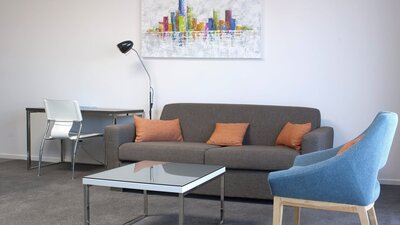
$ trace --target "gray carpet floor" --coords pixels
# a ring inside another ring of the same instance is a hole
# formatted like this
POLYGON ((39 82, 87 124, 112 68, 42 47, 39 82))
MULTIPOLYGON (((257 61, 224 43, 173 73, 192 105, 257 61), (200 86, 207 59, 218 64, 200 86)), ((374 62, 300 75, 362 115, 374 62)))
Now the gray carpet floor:
MULTIPOLYGON (((0 225, 68 225, 83 224, 83 194, 82 177, 105 169, 99 166, 77 165, 76 179, 70 180, 71 173, 69 165, 65 164, 44 168, 42 177, 36 177, 36 170, 26 170, 26 162, 19 160, 8 160, 0 159, 0 225)), ((141 214, 143 207, 143 197, 141 193, 135 192, 123 192, 101 187, 92 187, 90 195, 92 224, 99 225, 108 225, 121 224, 141 214)), ((271 201, 262 201, 228 198, 225 202, 225 225, 272 225, 272 206, 271 201)), ((198 225, 217 224, 219 220, 219 198, 189 195, 185 200, 185 224, 198 225)), ((150 216, 137 223, 137 225, 174 225, 178 223, 178 216, 177 197, 173 195, 163 195, 152 193, 149 196, 149 210, 150 216)), ((400 186, 389 186, 383 185, 381 195, 376 204, 377 217, 380 225, 400 225, 400 186)), ((360 224, 356 214, 323 211, 319 210, 303 209, 301 216, 303 225, 329 225, 333 224, 348 225, 360 224)), ((285 208, 283 219, 285 225, 293 225, 293 209, 285 208)))

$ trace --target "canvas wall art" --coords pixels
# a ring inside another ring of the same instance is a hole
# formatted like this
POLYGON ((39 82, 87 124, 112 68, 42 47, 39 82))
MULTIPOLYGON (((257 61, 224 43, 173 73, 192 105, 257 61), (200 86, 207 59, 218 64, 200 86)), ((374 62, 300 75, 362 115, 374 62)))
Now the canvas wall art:
POLYGON ((142 56, 147 57, 210 58, 261 58, 261 18, 262 0, 150 0, 142 0, 142 22, 141 26, 142 32, 142 56))

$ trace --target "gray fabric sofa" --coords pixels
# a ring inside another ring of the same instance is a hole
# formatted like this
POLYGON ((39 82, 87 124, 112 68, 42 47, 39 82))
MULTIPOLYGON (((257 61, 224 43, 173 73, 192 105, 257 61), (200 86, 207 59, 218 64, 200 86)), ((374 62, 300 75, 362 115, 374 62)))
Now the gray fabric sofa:
MULTIPOLYGON (((333 147, 333 129, 329 127, 320 127, 321 118, 319 110, 314 108, 281 106, 257 105, 182 103, 165 105, 160 118, 164 120, 179 118, 184 142, 146 142, 134 143, 135 131, 134 124, 128 124, 110 125, 105 128, 105 140, 108 168, 114 168, 125 162, 135 162, 143 160, 150 160, 174 162, 219 165, 224 165, 227 169, 225 177, 225 195, 231 197, 266 199, 272 199, 267 179, 268 172, 287 169, 292 166, 294 159, 297 155, 333 147), (206 144, 214 129, 216 122, 246 122, 250 124, 243 141, 243 146, 227 147, 206 144), (312 131, 305 135, 303 139, 301 152, 284 146, 275 146, 275 141, 282 128, 287 122, 298 123, 312 122, 312 131)), ((219 195, 219 184, 217 179, 198 189, 194 193, 213 195, 219 195)))

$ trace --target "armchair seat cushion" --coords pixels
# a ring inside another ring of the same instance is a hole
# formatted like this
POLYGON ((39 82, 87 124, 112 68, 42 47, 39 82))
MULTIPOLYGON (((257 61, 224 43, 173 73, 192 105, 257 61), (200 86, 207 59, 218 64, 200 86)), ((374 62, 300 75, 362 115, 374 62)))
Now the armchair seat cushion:
POLYGON ((143 142, 139 143, 129 142, 131 143, 126 143, 120 146, 119 153, 119 161, 138 161, 147 160, 162 161, 182 163, 189 163, 204 164, 204 152, 211 148, 220 148, 220 146, 213 145, 209 145, 205 143, 181 142, 143 142))
POLYGON ((290 168, 293 164, 295 157, 299 155, 299 152, 291 148, 284 146, 268 146, 249 145, 245 146, 236 146, 220 148, 212 148, 205 152, 205 164, 221 165, 226 167, 229 169, 262 170, 270 171, 286 169, 290 168))

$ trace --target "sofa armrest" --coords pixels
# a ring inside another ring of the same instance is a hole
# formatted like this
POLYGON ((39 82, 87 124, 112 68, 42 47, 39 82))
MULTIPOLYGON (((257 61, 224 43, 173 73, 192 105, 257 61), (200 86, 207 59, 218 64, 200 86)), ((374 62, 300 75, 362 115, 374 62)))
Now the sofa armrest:
POLYGON ((322 127, 315 129, 310 132, 303 137, 302 144, 302 148, 301 153, 304 154, 320 150, 331 148, 333 147, 333 144, 334 132, 332 127, 322 127))
POLYGON ((114 168, 119 166, 119 146, 125 143, 132 142, 134 138, 135 134, 135 128, 133 123, 128 123, 126 124, 110 125, 105 127, 104 134, 105 145, 106 157, 106 164, 108 169, 114 168))

